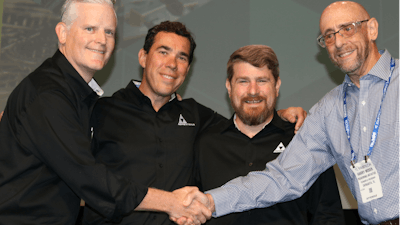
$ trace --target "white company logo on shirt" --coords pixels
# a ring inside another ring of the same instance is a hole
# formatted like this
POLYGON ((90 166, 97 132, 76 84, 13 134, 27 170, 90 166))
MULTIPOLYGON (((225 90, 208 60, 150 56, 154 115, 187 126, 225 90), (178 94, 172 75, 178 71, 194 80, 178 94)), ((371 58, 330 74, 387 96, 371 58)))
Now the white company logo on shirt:
POLYGON ((187 123, 187 122, 183 117, 181 113, 180 115, 178 125, 179 126, 195 126, 195 124, 193 123, 187 123))
POLYGON ((277 147, 273 152, 274 153, 280 153, 284 151, 285 149, 285 147, 281 141, 280 143, 277 147))

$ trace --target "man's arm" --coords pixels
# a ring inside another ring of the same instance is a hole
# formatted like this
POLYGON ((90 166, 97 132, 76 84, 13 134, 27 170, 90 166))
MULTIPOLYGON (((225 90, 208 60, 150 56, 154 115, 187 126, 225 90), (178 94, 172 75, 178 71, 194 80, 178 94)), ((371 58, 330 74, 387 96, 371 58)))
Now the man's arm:
POLYGON ((2 118, 2 117, 4 113, 4 112, 3 110, 0 114, 0 123, 2 118))
POLYGON ((304 121, 307 116, 307 113, 303 108, 299 107, 288 107, 290 108, 278 110, 277 112, 280 118, 286 121, 293 123, 296 123, 295 128, 295 134, 299 130, 302 125, 304 121))

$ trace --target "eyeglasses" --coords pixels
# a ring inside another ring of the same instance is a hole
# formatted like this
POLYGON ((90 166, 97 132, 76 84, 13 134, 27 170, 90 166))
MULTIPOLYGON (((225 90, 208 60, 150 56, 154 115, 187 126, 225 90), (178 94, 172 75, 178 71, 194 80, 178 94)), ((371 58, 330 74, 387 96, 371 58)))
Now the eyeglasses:
POLYGON ((337 31, 335 32, 329 33, 325 35, 323 35, 321 34, 317 39, 318 44, 322 47, 325 48, 326 46, 334 44, 336 39, 336 33, 339 33, 342 37, 347 38, 351 37, 352 36, 357 33, 357 26, 360 25, 361 25, 361 23, 369 21, 369 19, 367 20, 365 20, 352 23, 348 25, 344 26, 337 31))

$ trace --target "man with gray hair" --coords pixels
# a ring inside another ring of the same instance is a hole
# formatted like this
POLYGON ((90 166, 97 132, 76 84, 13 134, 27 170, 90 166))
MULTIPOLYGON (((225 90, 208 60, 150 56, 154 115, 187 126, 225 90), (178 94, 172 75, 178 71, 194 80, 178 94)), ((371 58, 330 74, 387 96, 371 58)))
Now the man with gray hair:
POLYGON ((182 202, 184 194, 198 189, 189 187, 170 192, 153 189, 116 175, 106 169, 104 165, 97 163, 90 150, 91 140, 91 131, 89 120, 95 102, 103 92, 93 78, 95 72, 102 69, 109 59, 114 49, 117 22, 112 0, 67 0, 63 6, 62 22, 58 23, 55 29, 59 43, 59 48, 56 53, 22 81, 13 91, 8 100, 0 126, 0 220, 2 224, 75 224, 80 209, 79 203, 82 198, 110 221, 118 221, 123 215, 135 210, 151 210, 167 212, 171 217, 185 217, 199 224, 211 216, 210 211, 199 203, 184 208, 182 202))

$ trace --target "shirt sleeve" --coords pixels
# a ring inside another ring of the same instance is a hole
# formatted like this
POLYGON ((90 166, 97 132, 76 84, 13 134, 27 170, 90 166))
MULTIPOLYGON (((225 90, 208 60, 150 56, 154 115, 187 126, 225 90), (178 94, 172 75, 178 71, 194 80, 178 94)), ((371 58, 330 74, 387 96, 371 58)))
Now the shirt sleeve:
POLYGON ((52 170, 81 198, 92 206, 99 212, 111 220, 119 220, 122 215, 132 211, 141 201, 147 193, 147 188, 139 185, 110 173, 104 166, 95 162, 90 150, 90 135, 87 130, 83 130, 82 122, 90 123, 87 118, 81 118, 79 111, 74 104, 72 104, 66 95, 60 91, 47 91, 34 98, 33 102, 17 116, 17 118, 13 124, 17 139, 22 147, 33 154, 43 163, 52 170))
POLYGON ((200 126, 199 133, 200 133, 207 128, 223 120, 227 120, 225 117, 219 114, 213 110, 209 108, 198 103, 197 105, 200 118, 200 126))
POLYGON ((262 171, 257 171, 251 172, 246 176, 236 178, 230 181, 221 187, 206 192, 213 196, 216 212, 212 215, 217 217, 234 212, 239 212, 255 208, 259 208, 268 207, 277 203, 293 200, 303 195, 311 186, 322 172, 335 164, 335 160, 331 153, 329 140, 327 136, 324 124, 324 118, 329 115, 330 111, 324 103, 323 99, 312 108, 302 127, 285 150, 278 158, 266 164, 266 168, 262 171))

